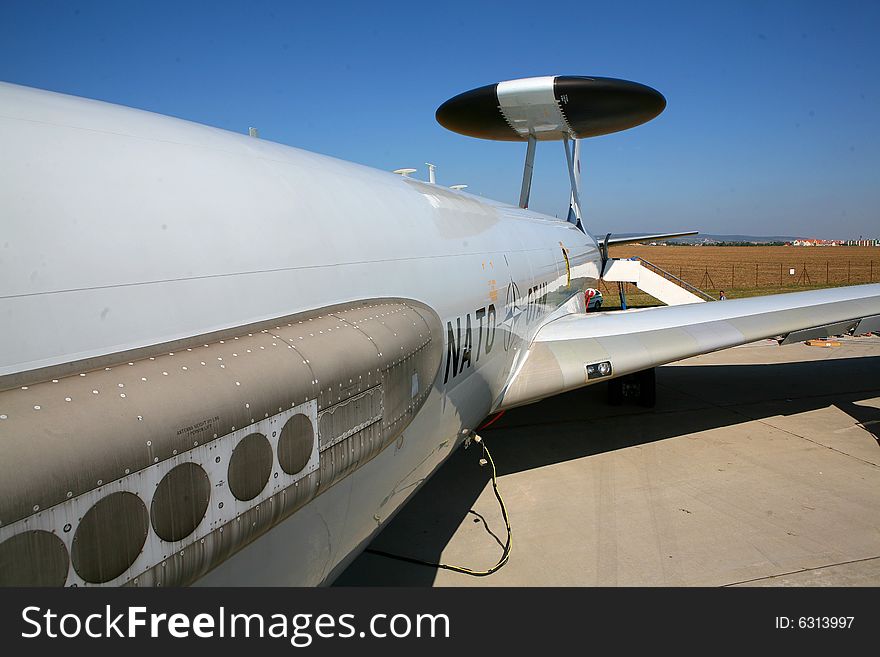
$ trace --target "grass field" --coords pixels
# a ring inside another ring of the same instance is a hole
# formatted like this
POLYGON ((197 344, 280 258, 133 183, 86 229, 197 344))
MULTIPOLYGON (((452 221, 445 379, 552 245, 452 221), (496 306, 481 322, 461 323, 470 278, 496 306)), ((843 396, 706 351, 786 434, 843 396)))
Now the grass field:
MULTIPOLYGON (((880 282, 880 247, 714 247, 710 246, 654 247, 635 244, 611 248, 610 257, 623 258, 637 256, 667 271, 716 298, 723 289, 728 299, 830 287, 880 282)), ((627 283, 626 290, 628 306, 658 305, 657 301, 627 283)), ((617 286, 601 283, 600 288, 605 298, 604 308, 619 306, 617 286)))

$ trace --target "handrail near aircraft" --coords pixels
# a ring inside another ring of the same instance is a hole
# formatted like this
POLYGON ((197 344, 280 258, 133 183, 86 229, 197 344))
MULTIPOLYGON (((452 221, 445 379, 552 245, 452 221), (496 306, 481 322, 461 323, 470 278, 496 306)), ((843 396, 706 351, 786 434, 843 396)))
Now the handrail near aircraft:
POLYGON ((688 291, 709 301, 713 301, 716 299, 704 291, 690 284, 666 270, 636 255, 635 259, 639 260, 643 266, 663 277, 674 282, 688 291))

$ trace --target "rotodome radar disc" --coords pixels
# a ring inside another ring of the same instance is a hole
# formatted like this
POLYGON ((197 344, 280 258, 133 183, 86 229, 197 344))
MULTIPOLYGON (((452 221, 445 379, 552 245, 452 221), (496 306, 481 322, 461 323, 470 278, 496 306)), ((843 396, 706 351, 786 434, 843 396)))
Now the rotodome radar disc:
POLYGON ((480 87, 460 94, 443 103, 436 112, 436 120, 449 130, 473 137, 505 141, 526 141, 531 133, 538 140, 558 140, 571 137, 579 139, 607 134, 631 128, 651 120, 662 112, 666 105, 664 96, 651 87, 634 82, 611 78, 572 76, 547 76, 513 80, 480 87))

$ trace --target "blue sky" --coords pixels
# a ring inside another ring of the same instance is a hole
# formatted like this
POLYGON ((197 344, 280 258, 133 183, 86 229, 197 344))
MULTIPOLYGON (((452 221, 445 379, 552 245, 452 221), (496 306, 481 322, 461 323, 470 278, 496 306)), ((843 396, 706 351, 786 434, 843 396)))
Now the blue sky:
MULTIPOLYGON (((0 5, 0 80, 116 102, 241 132, 257 125, 260 137, 385 169, 414 166, 424 178, 424 161, 437 163, 440 184, 468 183, 473 193, 513 203, 517 201, 525 145, 481 141, 447 132, 434 121, 434 111, 445 99, 476 86, 517 77, 554 74, 597 75, 635 80, 659 89, 668 99, 667 110, 651 123, 626 132, 584 141, 585 220, 593 232, 690 229, 711 233, 774 234, 845 238, 880 234, 880 2, 554 2, 322 2, 60 2, 1 0, 0 5)), ((568 191, 562 146, 539 144, 532 207, 550 214, 565 213, 568 191)))

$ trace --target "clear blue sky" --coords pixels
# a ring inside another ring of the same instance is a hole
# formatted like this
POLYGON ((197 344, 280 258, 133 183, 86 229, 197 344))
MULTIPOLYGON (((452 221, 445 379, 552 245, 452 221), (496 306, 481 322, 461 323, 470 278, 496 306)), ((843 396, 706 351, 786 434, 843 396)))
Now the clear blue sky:
MULTIPOLYGON (((2 0, 0 7, 0 80, 116 102, 237 131, 256 125, 264 138, 389 170, 400 167, 437 163, 440 184, 468 183, 474 193, 510 202, 517 200, 524 145, 481 141, 446 132, 433 119, 436 106, 459 92, 496 81, 532 75, 579 74, 626 78, 651 85, 667 96, 667 110, 654 121, 634 130, 584 141, 586 220, 594 232, 693 228, 705 232, 830 237, 880 236, 880 2, 571 2, 536 3, 421 0, 387 2, 77 2, 2 0)), ((566 212, 568 190, 561 145, 539 144, 532 207, 551 214, 566 212)))

